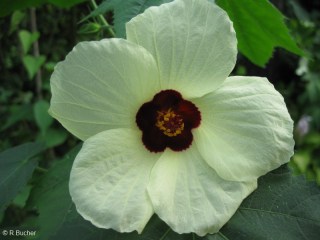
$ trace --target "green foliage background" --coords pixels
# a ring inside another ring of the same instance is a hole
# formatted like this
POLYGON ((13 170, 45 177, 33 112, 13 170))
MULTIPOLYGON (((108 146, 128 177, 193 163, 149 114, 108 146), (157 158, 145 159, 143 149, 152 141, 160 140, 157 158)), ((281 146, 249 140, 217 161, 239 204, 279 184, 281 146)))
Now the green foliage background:
MULTIPOLYGON (((135 233, 120 234, 115 231, 98 229, 83 219, 76 211, 68 192, 68 179, 73 160, 80 148, 79 141, 72 136, 47 113, 50 99, 50 76, 56 63, 62 60, 77 42, 85 40, 94 40, 111 37, 125 37, 125 23, 148 7, 165 3, 171 0, 110 0, 101 2, 78 0, 67 1, 55 0, 5 0, 0 2, 0 121, 0 229, 28 229, 37 231, 36 237, 26 237, 32 239, 201 239, 193 234, 179 235, 173 232, 155 216, 152 219, 141 236, 135 233)), ((317 1, 290 0, 273 1, 275 5, 266 0, 216 0, 215 2, 227 12, 232 20, 237 33, 239 53, 238 62, 233 74, 267 76, 284 97, 295 125, 296 152, 290 164, 290 170, 285 166, 260 178, 258 190, 247 198, 233 217, 221 230, 218 234, 208 235, 204 239, 316 239, 320 234, 320 190, 316 183, 320 183, 320 5, 317 1)))

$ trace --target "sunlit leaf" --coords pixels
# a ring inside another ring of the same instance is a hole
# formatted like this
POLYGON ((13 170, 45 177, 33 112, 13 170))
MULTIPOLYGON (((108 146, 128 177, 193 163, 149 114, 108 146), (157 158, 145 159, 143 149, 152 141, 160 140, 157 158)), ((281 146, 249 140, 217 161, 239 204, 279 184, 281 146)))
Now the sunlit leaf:
MULTIPOLYGON (((296 44, 290 35, 289 31, 284 22, 284 17, 268 0, 245 0, 241 1, 235 0, 217 0, 216 3, 226 11, 233 22, 237 35, 239 50, 251 61, 259 66, 264 66, 272 56, 275 47, 281 47, 296 54, 303 55, 302 51, 296 44)), ((114 0, 104 2, 85 19, 102 14, 113 9, 114 11, 114 26, 117 37, 125 37, 125 23, 151 6, 158 6, 171 0, 130 0, 126 1, 114 0)))
POLYGON ((276 9, 268 0, 216 0, 217 4, 225 10, 233 22, 236 33, 237 33, 238 45, 239 51, 251 61, 259 66, 264 66, 272 56, 275 47, 281 47, 296 54, 302 55, 303 53, 301 49, 299 49, 289 33, 289 31, 284 22, 284 17, 279 10, 276 9))

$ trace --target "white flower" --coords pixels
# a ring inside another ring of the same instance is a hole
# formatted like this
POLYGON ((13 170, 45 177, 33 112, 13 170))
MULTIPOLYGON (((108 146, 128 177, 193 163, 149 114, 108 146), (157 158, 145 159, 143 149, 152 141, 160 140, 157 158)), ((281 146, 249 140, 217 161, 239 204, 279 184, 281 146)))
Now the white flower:
POLYGON ((292 122, 282 97, 266 79, 257 77, 228 77, 235 64, 237 52, 236 35, 227 14, 217 6, 205 0, 178 0, 158 7, 151 7, 126 24, 127 39, 108 39, 100 41, 79 43, 68 55, 65 60, 57 65, 51 79, 52 96, 50 112, 66 128, 85 143, 75 159, 70 178, 70 193, 79 213, 98 227, 111 228, 123 232, 142 231, 154 212, 175 231, 179 233, 194 232, 200 236, 216 232, 230 219, 241 203, 257 186, 257 178, 287 162, 293 153, 292 122))

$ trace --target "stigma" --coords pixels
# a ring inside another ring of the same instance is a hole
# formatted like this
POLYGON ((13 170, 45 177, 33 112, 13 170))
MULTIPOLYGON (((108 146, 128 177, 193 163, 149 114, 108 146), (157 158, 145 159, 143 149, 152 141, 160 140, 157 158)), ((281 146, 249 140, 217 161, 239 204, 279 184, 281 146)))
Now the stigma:
POLYGON ((184 129, 184 123, 183 119, 180 115, 175 113, 170 107, 168 110, 157 111, 157 120, 155 125, 162 131, 164 135, 171 137, 177 136, 177 135, 181 134, 184 129))

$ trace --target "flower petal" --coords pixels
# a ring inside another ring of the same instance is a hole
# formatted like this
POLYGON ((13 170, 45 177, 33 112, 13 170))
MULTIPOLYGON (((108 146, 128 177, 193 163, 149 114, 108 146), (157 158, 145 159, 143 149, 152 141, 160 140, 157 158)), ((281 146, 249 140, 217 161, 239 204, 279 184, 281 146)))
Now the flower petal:
POLYGON ((102 132, 86 140, 81 150, 77 156, 72 167, 69 186, 72 199, 75 203, 78 211, 84 218, 90 221, 98 227, 107 228, 112 228, 121 232, 130 232, 136 230, 140 233, 154 212, 146 190, 149 179, 150 172, 156 160, 159 158, 160 154, 153 154, 147 151, 141 143, 140 135, 138 131, 126 129, 115 129, 102 132))
POLYGON ((205 0, 177 0, 171 3, 165 4, 158 7, 151 7, 143 13, 134 18, 126 24, 127 39, 142 46, 152 53, 157 62, 161 77, 161 85, 162 89, 174 89, 179 91, 187 98, 203 95, 217 88, 226 78, 234 67, 237 53, 237 42, 232 23, 226 13, 216 5, 205 0))
POLYGON ((216 233, 228 221, 238 208, 244 198, 254 190, 257 186, 257 180, 247 183, 228 181, 221 178, 202 158, 194 144, 191 148, 183 152, 166 151, 160 158, 155 165, 151 173, 148 190, 155 213, 171 227, 175 231, 179 233, 185 233, 194 232, 199 235, 203 236, 208 233, 216 233))
POLYGON ((154 93, 159 91, 160 87, 157 67, 153 56, 144 49, 137 45, 122 39, 109 39, 107 40, 79 43, 67 57, 65 61, 59 63, 56 67, 51 79, 52 97, 51 102, 50 113, 65 126, 73 134, 83 140, 99 132, 110 129, 117 128, 136 127, 135 119, 135 115, 141 105, 153 97, 154 93))
POLYGON ((194 133, 195 142, 198 147, 200 152, 209 165, 224 179, 238 181, 249 181, 257 178, 287 162, 293 154, 294 141, 292 133, 293 131, 293 122, 290 117, 282 96, 276 91, 271 83, 267 79, 256 77, 229 77, 218 90, 193 101, 199 108, 202 115, 202 121, 200 126, 194 133))

